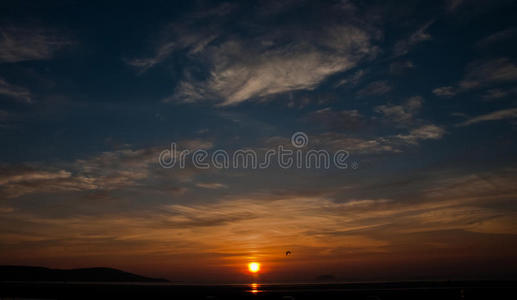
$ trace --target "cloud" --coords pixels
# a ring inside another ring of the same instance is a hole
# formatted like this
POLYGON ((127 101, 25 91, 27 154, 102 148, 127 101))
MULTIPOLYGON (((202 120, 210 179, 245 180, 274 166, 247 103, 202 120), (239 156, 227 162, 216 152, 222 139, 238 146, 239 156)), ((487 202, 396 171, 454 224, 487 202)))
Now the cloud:
POLYGON ((375 112, 383 114, 385 118, 394 122, 401 123, 407 123, 413 120, 415 114, 419 111, 421 107, 423 102, 423 98, 419 96, 415 96, 408 99, 405 104, 399 105, 389 105, 391 104, 376 106, 374 109, 375 112))
MULTIPOLYGON (((30 194, 53 194, 67 192, 96 191, 112 191, 139 185, 147 179, 152 178, 166 180, 167 184, 154 187, 154 190, 163 189, 166 193, 177 194, 183 194, 187 190, 181 186, 175 186, 171 188, 171 184, 180 184, 191 181, 198 173, 203 171, 192 166, 189 159, 184 168, 178 168, 173 172, 159 167, 158 158, 164 147, 150 147, 138 149, 123 149, 105 152, 82 159, 50 165, 43 163, 38 163, 0 166, 0 197, 15 198, 30 194)), ((183 150, 209 149, 213 146, 210 141, 198 139, 177 141, 177 156, 183 150)))
POLYGON ((77 191, 97 188, 93 179, 81 176, 72 176, 72 173, 66 170, 60 170, 56 171, 36 169, 32 167, 24 166, 14 166, 12 167, 4 167, 2 171, 4 173, 0 180, 0 190, 6 198, 16 198, 27 194, 38 193, 60 192, 67 191, 77 191))
POLYGON ((431 39, 431 35, 426 32, 430 25, 434 24, 434 21, 429 21, 414 32, 406 39, 401 40, 397 42, 394 46, 393 51, 395 56, 402 56, 408 53, 415 46, 419 43, 426 41, 431 39))
POLYGON ((142 73, 165 61, 175 52, 183 51, 187 53, 187 58, 190 59, 199 54, 209 45, 220 36, 221 28, 221 23, 228 14, 235 10, 236 4, 223 3, 209 8, 204 5, 202 10, 193 13, 182 17, 180 22, 168 24, 161 32, 158 39, 154 43, 153 50, 153 54, 147 57, 140 58, 124 59, 127 64, 137 69, 142 73), (195 26, 196 30, 192 30, 195 26))
POLYGON ((315 136, 311 136, 311 144, 319 145, 321 147, 333 150, 345 150, 355 154, 371 154, 387 152, 400 152, 397 146, 393 144, 390 139, 373 137, 371 138, 358 138, 336 133, 326 133, 315 136))
POLYGON ((138 68, 142 72, 144 72, 151 68, 157 64, 163 61, 172 53, 175 48, 176 44, 172 42, 171 42, 160 45, 156 52, 154 56, 146 58, 141 58, 129 59, 125 60, 128 65, 138 68))
POLYGON ((196 186, 201 188, 208 189, 219 189, 228 188, 228 186, 224 184, 220 183, 197 183, 196 186))
MULTIPOLYGON (((309 143, 312 149, 325 149, 329 151, 334 151, 343 150, 348 151, 354 154, 373 154, 389 152, 401 152, 400 148, 400 143, 393 143, 392 137, 355 137, 348 134, 337 132, 326 132, 324 133, 309 135, 309 143)), ((266 143, 269 148, 282 145, 289 149, 292 145, 289 138, 276 136, 267 139, 266 143)))
POLYGON ((367 73, 366 71, 361 69, 362 70, 358 70, 352 74, 348 76, 343 79, 339 80, 335 85, 335 87, 338 87, 346 85, 350 85, 354 86, 358 84, 362 77, 367 73))
POLYGON ((38 171, 34 170, 35 171, 29 170, 22 170, 24 171, 14 174, 3 174, 0 178, 0 185, 3 185, 11 183, 27 182, 36 181, 59 179, 69 178, 71 175, 71 173, 64 170, 62 170, 55 172, 38 171))
POLYGON ((28 89, 10 84, 4 80, 0 78, 0 95, 3 95, 20 102, 31 103, 32 101, 32 95, 30 91, 28 89))
MULTIPOLYGON (((490 202, 505 201, 505 199, 512 199, 514 194, 517 192, 516 188, 512 183, 515 178, 515 168, 506 168, 495 171, 477 172, 462 173, 457 171, 450 171, 442 173, 438 173, 436 178, 431 186, 426 188, 423 192, 431 199, 445 198, 456 199, 460 201, 473 201, 473 198, 481 199, 485 204, 490 205, 490 202)), ((497 206, 497 202, 492 204, 497 206)))
POLYGON ((169 26, 166 30, 166 38, 160 42, 154 51, 154 55, 144 58, 125 59, 125 62, 129 65, 136 68, 141 72, 144 72, 165 61, 172 54, 177 51, 187 50, 188 55, 194 55, 200 52, 214 40, 219 36, 215 33, 207 32, 191 32, 181 26, 169 26))
POLYGON ((478 47, 488 47, 494 44, 502 41, 507 40, 513 37, 517 34, 517 28, 510 28, 508 29, 502 30, 494 33, 478 41, 476 45, 478 47))
POLYGON ((482 97, 485 99, 495 99, 502 98, 508 95, 508 92, 501 89, 489 89, 482 97))
POLYGON ((361 124, 362 120, 362 116, 358 110, 347 110, 335 111, 330 108, 324 108, 311 113, 307 116, 307 120, 312 123, 321 124, 325 127, 329 129, 336 130, 345 130, 358 128, 361 124))
POLYGON ((465 74, 462 80, 455 86, 446 86, 437 88, 433 90, 433 93, 439 96, 453 96, 459 93, 500 83, 513 82, 517 80, 517 66, 512 61, 507 58, 496 58, 494 59, 473 61, 467 65, 465 74))
POLYGON ((70 40, 65 38, 62 35, 55 31, 42 29, 18 27, 4 27, 0 29, 0 63, 13 63, 22 61, 39 60, 46 60, 52 58, 55 52, 74 43, 70 40))
POLYGON ((415 67, 415 66, 412 61, 408 60, 404 60, 406 61, 400 61, 394 62, 390 64, 390 73, 392 74, 399 75, 405 73, 407 70, 412 69, 415 67))
POLYGON ((336 150, 345 150, 357 154, 372 154, 390 152, 395 153, 402 152, 404 147, 418 145, 419 142, 425 140, 436 140, 442 138, 445 133, 445 129, 430 123, 411 130, 406 134, 391 135, 380 137, 353 137, 342 133, 330 132, 310 136, 310 144, 316 148, 320 147, 325 149, 336 150))
MULTIPOLYGON (((497 170, 492 172, 466 174, 441 172, 434 177, 426 178, 424 186, 418 190, 423 194, 415 201, 403 197, 395 198, 357 198, 344 196, 316 194, 301 195, 300 191, 282 194, 277 191, 231 195, 211 201, 161 204, 151 209, 114 214, 82 215, 60 217, 46 217, 25 211, 14 214, 6 213, 2 225, 5 229, 0 236, 4 242, 3 254, 16 254, 29 248, 34 255, 41 257, 54 255, 60 257, 99 255, 120 255, 120 248, 131 258, 156 255, 174 260, 175 255, 180 254, 182 262, 191 259, 198 261, 214 254, 220 263, 240 266, 251 253, 260 253, 261 260, 273 262, 278 255, 278 249, 289 249, 295 246, 304 264, 311 259, 323 260, 334 259, 346 254, 347 258, 366 258, 369 254, 398 255, 405 251, 420 253, 420 245, 426 249, 435 249, 463 247, 466 239, 474 233, 495 234, 490 238, 497 238, 497 234, 516 234, 515 212, 510 209, 502 209, 500 204, 516 198, 514 170, 497 170), (449 240, 446 233, 455 230, 454 239, 449 240), (426 242, 444 242, 438 245, 426 242), (54 250, 50 255, 44 249, 54 250)), ((438 251, 439 260, 448 254, 438 251)))
POLYGON ((0 214, 5 214, 13 212, 15 209, 11 207, 6 207, 0 206, 0 214))
POLYGON ((485 61, 475 61, 468 64, 466 74, 464 78, 458 85, 460 89, 464 89, 466 90, 483 86, 494 83, 514 81, 517 80, 517 66, 507 58, 499 58, 485 61))
POLYGON ((431 92, 436 95, 438 96, 449 97, 456 95, 456 89, 452 86, 445 86, 443 87, 436 88, 431 92))
POLYGON ((445 129, 435 125, 431 124, 429 125, 425 125, 415 129, 412 129, 407 135, 401 134, 395 136, 395 137, 407 143, 412 144, 417 144, 421 140, 434 140, 442 138, 445 133, 445 129))
POLYGON ((120 150, 113 152, 106 152, 98 156, 85 160, 78 160, 72 163, 65 165, 67 169, 55 170, 51 170, 46 166, 13 165, 4 167, 0 179, 0 189, 7 198, 16 198, 27 194, 48 193, 71 192, 94 190, 111 190, 126 186, 132 185, 139 180, 146 178, 148 174, 147 167, 151 162, 157 152, 142 150, 133 151, 131 150, 120 150))
POLYGON ((463 2, 463 0, 446 0, 446 9, 450 12, 452 12, 456 10, 463 2))
MULTIPOLYGON (((378 189, 372 189, 371 182, 386 184, 385 177, 367 177, 359 184, 338 180, 344 185, 327 188, 322 183, 300 188, 284 186, 279 190, 271 186, 255 191, 219 193, 208 190, 198 199, 177 200, 175 195, 153 202, 154 194, 139 194, 130 189, 118 194, 123 202, 116 202, 114 209, 108 211, 109 201, 105 199, 84 201, 79 193, 70 194, 61 201, 50 200, 37 193, 26 201, 12 200, 6 203, 7 212, 0 217, 2 248, 2 256, 12 262, 26 261, 28 255, 38 261, 85 261, 102 265, 111 261, 131 270, 135 261, 158 261, 164 270, 176 265, 170 276, 174 279, 179 270, 202 266, 204 271, 213 270, 216 274, 225 268, 239 271, 250 256, 276 269, 299 268, 311 277, 319 272, 307 267, 314 263, 342 266, 343 263, 352 264, 356 261, 359 268, 365 268, 364 262, 374 260, 372 270, 395 259, 397 265, 401 255, 418 263, 428 262, 433 267, 447 259, 457 260, 457 253, 469 245, 475 255, 483 255, 489 249, 495 249, 496 241, 515 241, 517 229, 514 199, 517 195, 514 169, 478 172, 442 170, 436 171, 409 172, 406 177, 411 178, 411 185, 398 182, 392 187, 398 190, 398 194, 380 197, 357 194, 367 191, 373 195, 380 194, 378 189), (278 249, 295 249, 293 259, 286 263, 278 249), (433 257, 422 257, 422 251, 432 251, 433 257), (31 205, 47 199, 44 207, 31 205)), ((498 253, 498 258, 513 258, 512 246, 498 253)), ((355 269, 349 274, 357 275, 355 269)), ((185 280, 183 270, 180 275, 185 280)))
POLYGON ((517 118, 517 108, 513 108, 509 109, 505 109, 486 114, 475 117, 465 121, 457 125, 458 126, 462 127, 467 126, 481 122, 508 119, 512 119, 517 118))
MULTIPOLYGON (((325 198, 288 196, 273 201, 266 197, 246 196, 233 197, 209 203, 192 203, 161 206, 158 211, 145 211, 135 215, 106 215, 51 218, 22 213, 10 217, 10 224, 19 223, 23 220, 33 225, 16 235, 1 233, 2 240, 17 246, 27 243, 38 244, 41 250, 45 242, 62 243, 68 244, 66 256, 92 254, 90 249, 86 253, 82 245, 104 244, 111 247, 94 247, 96 253, 106 255, 117 253, 116 249, 122 247, 134 257, 142 254, 141 250, 148 249, 143 253, 152 254, 160 253, 170 255, 187 253, 204 256, 217 253, 227 264, 229 259, 241 259, 250 253, 250 245, 265 257, 273 257, 277 251, 290 245, 298 245, 298 249, 309 249, 313 248, 330 249, 342 246, 359 251, 375 252, 377 248, 385 246, 386 242, 365 236, 353 231, 360 229, 365 230, 371 226, 356 221, 366 216, 354 217, 351 213, 374 207, 377 203, 382 206, 384 200, 369 200, 348 205, 347 203, 337 203, 325 198), (337 230, 342 236, 333 235, 337 230), (170 245, 165 248, 159 245, 170 245)), ((42 255, 42 251, 36 251, 37 255, 42 255)))
POLYGON ((510 95, 517 95, 517 88, 512 88, 506 89, 500 88, 496 88, 487 90, 483 96, 482 94, 482 98, 489 100, 503 98, 510 95))
POLYGON ((392 89, 388 82, 383 80, 384 81, 375 81, 369 84, 365 87, 359 90, 357 93, 358 96, 363 96, 382 95, 388 93, 392 89))
MULTIPOLYGON (((200 100, 191 90, 197 90, 202 91, 199 96, 204 97, 208 96, 225 99, 220 105, 234 105, 252 98, 261 98, 272 95, 298 90, 312 90, 322 81, 330 75, 347 70, 355 66, 359 60, 373 53, 373 47, 370 43, 370 36, 364 31, 358 28, 350 26, 345 26, 330 29, 315 38, 316 44, 307 44, 303 41, 297 41, 287 46, 266 47, 243 41, 229 41, 216 48, 212 48, 211 59, 212 69, 210 78, 205 81, 186 84, 181 85, 178 93, 186 101, 195 101, 200 100), (255 58, 250 61, 249 57, 255 58)), ((317 35, 308 31, 307 35, 317 35)))
MULTIPOLYGON (((163 39, 156 48, 154 55, 148 58, 131 60, 127 63, 145 70, 162 62, 172 54, 183 55, 193 64, 183 70, 183 79, 177 84, 174 95, 164 98, 164 102, 177 101, 188 102, 211 101, 222 106, 235 105, 251 99, 262 100, 272 96, 292 91, 312 90, 332 75, 349 70, 362 61, 374 57, 378 52, 378 47, 372 43, 378 38, 378 31, 365 23, 350 5, 346 7, 332 8, 333 14, 337 8, 340 15, 330 16, 318 29, 293 20, 282 25, 275 25, 274 31, 269 29, 270 23, 265 20, 271 17, 260 14, 256 16, 259 28, 251 33, 247 27, 241 30, 225 30, 223 21, 217 17, 205 20, 203 16, 187 18, 188 26, 172 24, 163 31, 163 39)), ((276 14, 287 13, 280 9, 276 14)), ((238 19, 238 15, 233 16, 238 19)))
POLYGON ((191 150, 204 149, 209 149, 213 147, 213 143, 211 141, 202 139, 187 139, 179 142, 180 146, 185 147, 183 148, 191 150))

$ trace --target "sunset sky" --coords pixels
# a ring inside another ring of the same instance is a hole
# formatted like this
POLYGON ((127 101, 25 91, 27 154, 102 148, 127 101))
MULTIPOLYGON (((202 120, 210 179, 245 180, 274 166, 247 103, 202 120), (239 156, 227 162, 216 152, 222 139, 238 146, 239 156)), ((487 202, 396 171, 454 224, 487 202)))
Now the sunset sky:
POLYGON ((517 4, 513 1, 450 0, 441 1, 268 1, 156 1, 108 3, 91 1, 1 1, 0 10, 0 265, 31 265, 57 268, 112 267, 135 273, 189 283, 249 282, 253 280, 277 282, 307 282, 322 277, 343 281, 423 279, 484 279, 517 278, 517 4), (276 163, 267 168, 197 168, 190 162, 184 167, 162 168, 158 156, 174 143, 181 149, 233 152, 245 148, 262 154, 281 145, 294 150, 290 139, 294 132, 305 132, 309 142, 303 149, 349 152, 348 168, 282 168, 276 163), (260 262, 260 272, 252 276, 247 267, 249 262, 260 262))

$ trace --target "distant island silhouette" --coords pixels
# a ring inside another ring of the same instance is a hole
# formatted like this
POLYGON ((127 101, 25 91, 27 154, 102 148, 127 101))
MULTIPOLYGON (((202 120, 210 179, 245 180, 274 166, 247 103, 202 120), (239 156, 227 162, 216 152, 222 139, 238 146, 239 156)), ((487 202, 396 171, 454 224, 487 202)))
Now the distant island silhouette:
POLYGON ((43 267, 25 266, 0 266, 0 281, 11 281, 34 282, 41 281, 64 282, 169 282, 167 279, 155 278, 146 277, 112 268, 98 267, 94 268, 66 269, 52 269, 43 267))

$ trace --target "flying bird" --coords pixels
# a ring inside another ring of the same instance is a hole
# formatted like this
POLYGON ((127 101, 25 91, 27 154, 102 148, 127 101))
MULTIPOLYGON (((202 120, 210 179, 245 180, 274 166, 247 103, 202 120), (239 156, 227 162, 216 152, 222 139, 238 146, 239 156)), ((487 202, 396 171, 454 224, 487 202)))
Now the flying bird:
POLYGON ((286 257, 287 256, 291 254, 291 250, 290 252, 289 250, 285 252, 286 257))

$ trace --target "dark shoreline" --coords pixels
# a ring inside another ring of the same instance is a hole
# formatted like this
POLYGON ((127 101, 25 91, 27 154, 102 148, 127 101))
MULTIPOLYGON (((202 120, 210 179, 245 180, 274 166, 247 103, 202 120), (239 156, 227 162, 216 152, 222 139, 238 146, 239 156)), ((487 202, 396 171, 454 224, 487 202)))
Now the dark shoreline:
POLYGON ((152 278, 112 268, 101 267, 70 269, 57 269, 35 266, 26 266, 4 265, 0 267, 0 282, 82 282, 169 282, 168 280, 159 278, 152 278))

